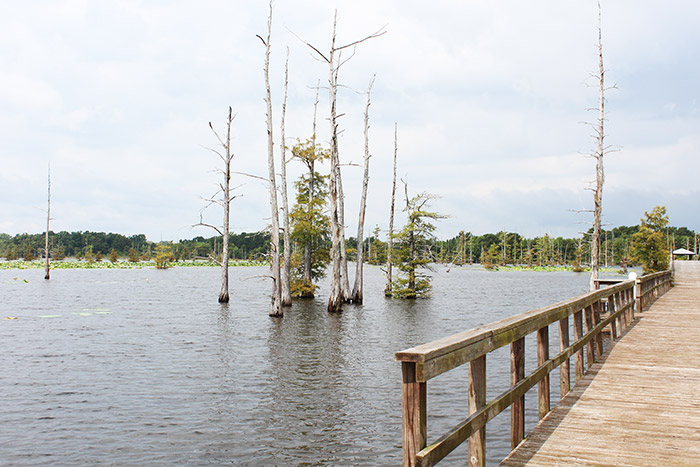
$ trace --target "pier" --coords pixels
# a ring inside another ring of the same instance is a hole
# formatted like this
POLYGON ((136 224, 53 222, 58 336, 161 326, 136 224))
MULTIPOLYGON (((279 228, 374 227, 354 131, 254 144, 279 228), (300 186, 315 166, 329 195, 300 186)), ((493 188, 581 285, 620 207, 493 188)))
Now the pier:
POLYGON ((675 263, 675 280, 670 270, 625 281, 549 306, 396 353, 396 358, 402 364, 403 436, 403 466, 430 466, 436 464, 459 445, 468 441, 469 449, 465 465, 485 465, 485 425, 505 409, 511 412, 510 434, 512 451, 502 464, 506 466, 597 465, 700 465, 700 404, 697 397, 700 373, 700 262, 679 261, 675 263), (426 391, 430 378, 463 365, 468 365, 469 407, 454 407, 470 415, 464 421, 435 439, 428 439, 426 391), (491 351, 510 344, 511 388, 492 400, 486 401, 486 357, 491 351), (535 386, 538 394, 539 424, 529 433, 524 433, 524 394, 535 386), (537 345, 537 367, 525 374, 523 351, 526 337, 537 345), (557 368, 561 399, 550 407, 550 374, 557 368), (558 336, 558 353, 550 357, 549 328, 558 336), (603 340, 606 335, 610 338, 604 347, 603 340))

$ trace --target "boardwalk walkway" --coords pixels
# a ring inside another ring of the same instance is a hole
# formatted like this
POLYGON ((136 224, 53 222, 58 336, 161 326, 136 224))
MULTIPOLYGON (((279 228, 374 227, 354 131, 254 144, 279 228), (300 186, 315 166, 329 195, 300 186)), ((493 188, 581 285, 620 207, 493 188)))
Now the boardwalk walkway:
POLYGON ((700 262, 676 262, 676 286, 644 312, 621 340, 617 341, 601 362, 593 365, 585 376, 558 406, 554 408, 502 464, 506 466, 577 466, 586 465, 653 466, 700 465, 700 262))

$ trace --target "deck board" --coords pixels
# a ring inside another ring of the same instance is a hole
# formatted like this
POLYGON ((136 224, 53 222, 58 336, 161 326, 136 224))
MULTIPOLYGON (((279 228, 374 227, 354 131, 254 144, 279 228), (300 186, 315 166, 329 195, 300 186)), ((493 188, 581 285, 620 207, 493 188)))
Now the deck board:
POLYGON ((607 352, 600 363, 594 364, 584 377, 561 402, 537 426, 501 466, 543 466, 614 465, 619 466, 700 465, 700 262, 677 265, 676 286, 656 301, 607 352))

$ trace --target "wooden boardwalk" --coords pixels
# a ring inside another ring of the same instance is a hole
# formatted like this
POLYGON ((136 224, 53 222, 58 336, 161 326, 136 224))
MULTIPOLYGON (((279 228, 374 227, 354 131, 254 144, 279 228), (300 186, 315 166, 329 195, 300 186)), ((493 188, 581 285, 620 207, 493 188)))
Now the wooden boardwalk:
POLYGON ((637 316, 638 320, 608 352, 600 363, 594 364, 566 397, 540 423, 501 465, 508 466, 581 466, 585 465, 652 466, 700 465, 700 262, 676 262, 676 286, 657 300, 650 309, 637 316))

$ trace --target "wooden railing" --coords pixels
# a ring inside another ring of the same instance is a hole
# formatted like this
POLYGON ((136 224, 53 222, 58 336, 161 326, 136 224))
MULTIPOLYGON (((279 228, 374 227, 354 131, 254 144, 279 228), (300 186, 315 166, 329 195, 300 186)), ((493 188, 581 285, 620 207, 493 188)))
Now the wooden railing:
POLYGON ((543 308, 531 311, 429 343, 399 352, 394 355, 402 366, 403 444, 403 465, 407 467, 435 465, 464 441, 469 440, 468 461, 470 466, 485 466, 485 429, 486 423, 511 406, 511 448, 515 448, 525 437, 525 393, 533 387, 538 385, 539 417, 543 418, 550 410, 550 373, 559 366, 560 392, 563 398, 571 389, 570 360, 574 358, 575 382, 583 377, 586 370, 603 354, 602 329, 610 327, 612 340, 634 320, 634 309, 639 310, 671 287, 671 272, 667 271, 634 280, 629 280, 543 308), (427 444, 427 380, 468 363, 468 417, 434 442, 427 444), (491 401, 486 402, 486 354, 510 343, 510 388, 491 401), (537 368, 526 376, 524 360, 525 337, 531 334, 537 335, 537 368), (559 353, 551 358, 549 354, 549 326, 558 322, 559 336, 559 353), (573 315, 573 342, 570 342, 570 319, 573 315), (607 310, 607 317, 601 318, 602 310, 607 310))

